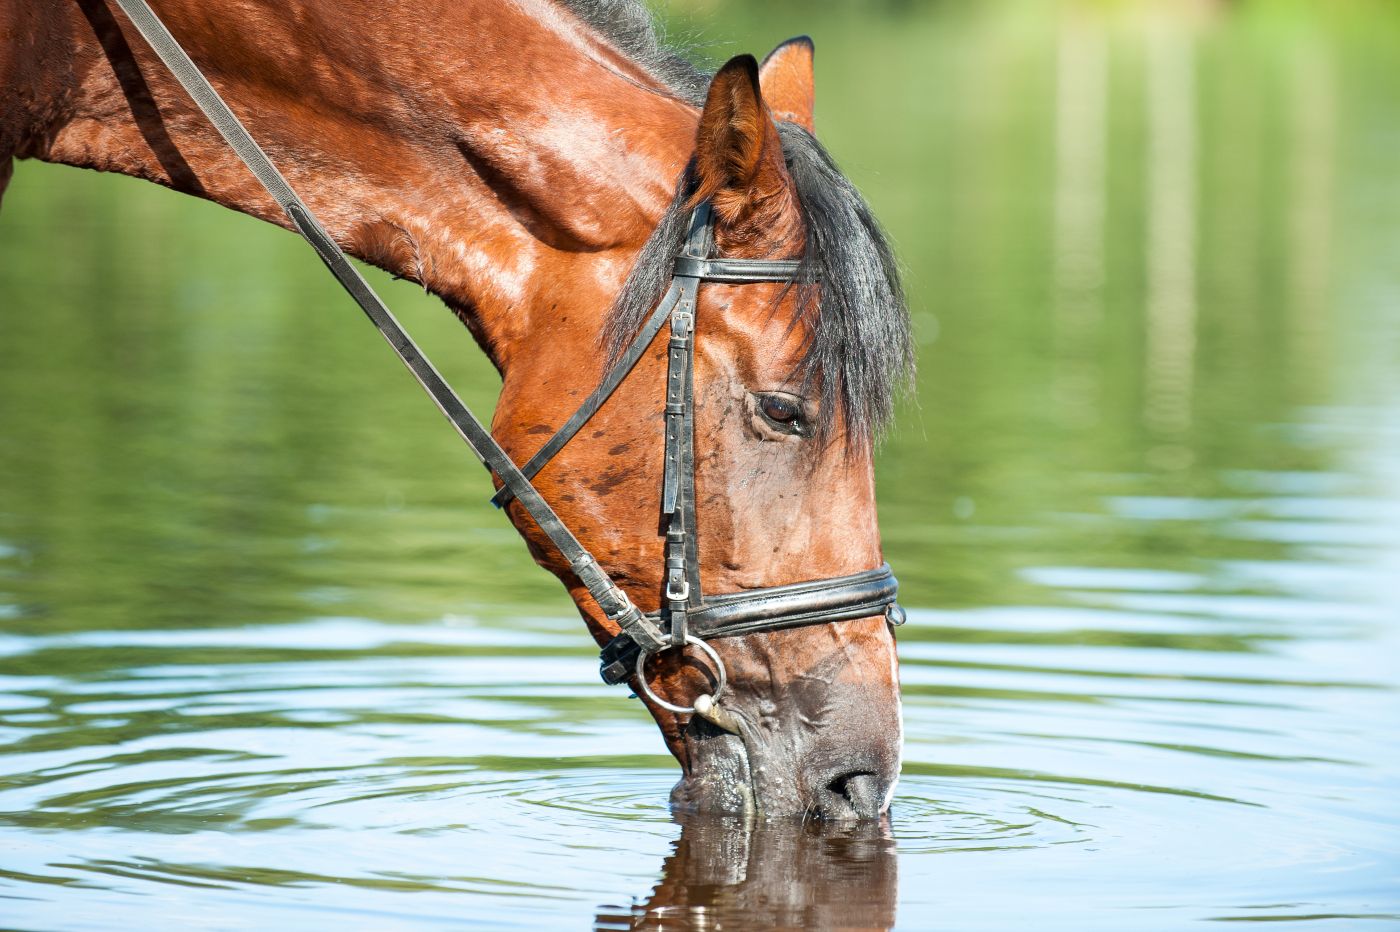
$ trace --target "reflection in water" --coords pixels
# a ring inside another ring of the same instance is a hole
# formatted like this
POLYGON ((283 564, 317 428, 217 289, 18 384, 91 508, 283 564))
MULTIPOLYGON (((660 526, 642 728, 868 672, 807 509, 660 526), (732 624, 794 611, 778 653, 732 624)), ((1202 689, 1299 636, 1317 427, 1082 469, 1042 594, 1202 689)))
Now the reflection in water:
POLYGON ((1293 193, 1287 216, 1291 279, 1288 289, 1292 327, 1298 342, 1316 344, 1324 352, 1331 342, 1327 318, 1332 247, 1334 192, 1333 188, 1336 105, 1334 79, 1329 50, 1314 40, 1302 43, 1296 54, 1291 91, 1293 120, 1289 131, 1290 187, 1293 193))
POLYGON ((1146 65, 1147 171, 1147 255, 1146 322, 1147 326, 1145 423, 1165 441, 1155 458, 1164 465, 1180 467, 1188 451, 1180 442, 1190 424, 1195 380, 1197 257, 1197 160, 1194 51, 1190 36, 1176 20, 1152 19, 1148 25, 1146 65))
POLYGON ((1088 17, 1069 15, 1061 26, 1056 57, 1055 142, 1056 172, 1054 191, 1055 359, 1054 407, 1058 418, 1069 426, 1091 424, 1098 418, 1092 368, 1085 363, 1100 351, 1097 340, 1102 323, 1105 259, 1108 75, 1108 45, 1102 24, 1088 17))
POLYGON ((887 823, 842 825, 786 820, 747 827, 737 819, 694 817, 678 818, 683 831, 662 868, 662 878, 646 901, 627 909, 600 908, 594 928, 604 930, 710 930, 720 929, 887 930, 895 924, 898 875, 895 845, 887 823))

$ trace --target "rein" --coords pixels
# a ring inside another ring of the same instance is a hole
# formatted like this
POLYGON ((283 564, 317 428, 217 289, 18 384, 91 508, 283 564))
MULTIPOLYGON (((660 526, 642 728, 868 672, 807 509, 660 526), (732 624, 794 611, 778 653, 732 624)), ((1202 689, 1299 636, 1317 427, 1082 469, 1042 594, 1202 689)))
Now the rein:
POLYGON ((693 213, 685 245, 675 261, 670 287, 624 353, 582 405, 523 467, 515 464, 482 423, 458 397, 303 202, 145 0, 116 0, 131 22, 230 147, 285 212, 292 224, 368 317, 474 453, 503 484, 492 501, 499 508, 515 498, 563 556, 608 619, 621 630, 601 651, 601 676, 607 684, 621 684, 635 675, 640 689, 657 705, 680 714, 696 713, 728 730, 737 731, 734 717, 715 705, 726 685, 726 668, 708 639, 884 615, 891 625, 903 624, 904 614, 896 602, 897 583, 888 564, 859 574, 702 598, 694 496, 694 327, 698 288, 703 281, 733 284, 793 281, 800 271, 798 260, 725 259, 708 256, 713 247, 713 221, 709 203, 702 203, 693 213), (666 526, 664 598, 660 612, 642 613, 562 521, 530 481, 606 402, 669 321, 669 336, 665 402, 665 452, 661 507, 666 526), (715 691, 686 708, 657 697, 646 682, 644 667, 651 654, 692 644, 708 656, 718 672, 715 691))

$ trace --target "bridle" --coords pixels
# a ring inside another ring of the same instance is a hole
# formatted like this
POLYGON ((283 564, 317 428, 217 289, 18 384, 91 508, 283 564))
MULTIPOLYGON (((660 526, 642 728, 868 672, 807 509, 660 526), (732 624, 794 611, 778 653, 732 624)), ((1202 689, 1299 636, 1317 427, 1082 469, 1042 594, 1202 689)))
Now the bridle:
MULTIPOLYGON (((721 677, 712 700, 723 690, 724 664, 706 642, 710 639, 869 617, 883 613, 892 624, 902 624, 903 613, 896 603, 897 583, 888 565, 857 574, 703 598, 700 578, 695 506, 694 403, 693 367, 698 290, 702 282, 737 284, 793 282, 801 273, 800 260, 713 258, 713 213, 707 200, 693 211, 684 245, 674 261, 670 286, 636 335, 585 402, 519 471, 527 480, 539 472, 604 404, 669 322, 665 402, 664 465, 661 510, 665 525, 665 576, 662 610, 633 618, 622 630, 601 652, 601 676, 608 684, 621 684, 635 673, 641 688, 656 705, 683 714, 695 709, 674 705, 651 692, 642 668, 652 653, 691 644, 707 654, 721 677)), ((516 495, 514 485, 503 477, 503 485, 492 500, 499 508, 516 495)))
POLYGON ((298 196, 144 0, 116 0, 141 35, 373 323, 473 451, 502 484, 493 501, 500 508, 514 497, 562 555, 604 614, 620 631, 601 651, 601 675, 606 684, 622 684, 635 675, 639 688, 658 706, 679 714, 697 713, 728 728, 712 710, 728 682, 724 664, 708 640, 883 615, 891 625, 903 624, 904 614, 896 602, 897 584, 888 564, 859 574, 703 597, 696 532, 693 369, 697 296, 702 281, 732 284, 791 282, 800 274, 800 261, 714 258, 712 216, 708 202, 695 209, 666 294, 591 395, 524 466, 517 466, 444 380, 298 196), (645 613, 638 609, 546 502, 530 481, 596 413, 636 365, 666 323, 670 323, 665 396, 665 448, 661 511, 665 526, 665 580, 660 611, 645 613), (644 667, 651 655, 690 645, 704 652, 716 668, 716 689, 690 706, 678 706, 656 695, 647 684, 644 667))

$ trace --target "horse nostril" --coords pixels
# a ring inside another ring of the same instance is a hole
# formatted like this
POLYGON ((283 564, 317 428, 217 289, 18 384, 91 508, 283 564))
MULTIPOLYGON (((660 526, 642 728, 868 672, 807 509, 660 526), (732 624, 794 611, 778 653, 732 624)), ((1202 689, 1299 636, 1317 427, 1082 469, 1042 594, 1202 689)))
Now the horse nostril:
POLYGON ((836 776, 825 785, 835 805, 821 807, 821 814, 826 817, 858 817, 871 818, 879 815, 883 798, 883 786, 879 775, 869 771, 850 771, 836 776))

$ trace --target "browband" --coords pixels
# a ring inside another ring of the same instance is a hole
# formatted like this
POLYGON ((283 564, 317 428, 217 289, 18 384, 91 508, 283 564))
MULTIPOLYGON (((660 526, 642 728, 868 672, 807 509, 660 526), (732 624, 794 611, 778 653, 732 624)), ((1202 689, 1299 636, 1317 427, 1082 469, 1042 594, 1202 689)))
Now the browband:
POLYGON ((674 274, 678 277, 694 278, 705 281, 738 284, 765 282, 793 282, 801 266, 800 260, 777 260, 702 258, 682 254, 676 257, 674 264, 674 274))

